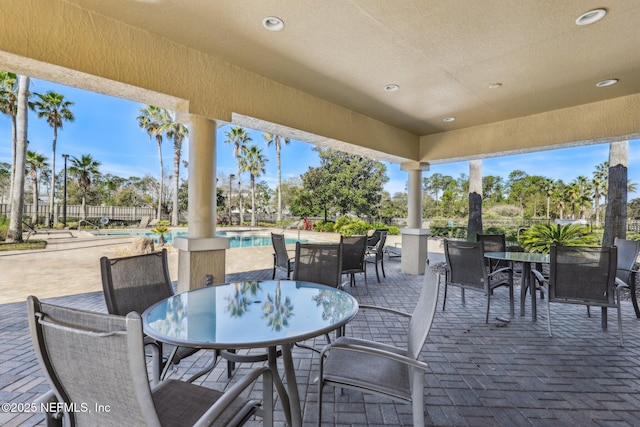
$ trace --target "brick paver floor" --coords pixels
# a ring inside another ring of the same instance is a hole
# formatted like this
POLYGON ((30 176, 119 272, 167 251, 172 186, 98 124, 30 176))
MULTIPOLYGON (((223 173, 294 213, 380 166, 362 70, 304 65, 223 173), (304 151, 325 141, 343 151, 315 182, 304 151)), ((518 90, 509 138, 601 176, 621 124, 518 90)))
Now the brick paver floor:
MULTIPOLYGON (((484 296, 468 290, 466 308, 461 305, 459 289, 449 289, 446 311, 442 311, 441 298, 431 332, 422 353, 422 359, 430 364, 425 387, 425 415, 428 426, 640 426, 640 325, 629 302, 622 303, 626 347, 619 348, 615 310, 609 310, 609 331, 600 328, 600 310, 593 310, 590 319, 582 306, 552 304, 553 338, 547 336, 546 304, 539 304, 537 322, 531 322, 529 300, 526 316, 520 317, 516 306, 516 317, 506 324, 495 318, 509 315, 506 289, 497 289, 492 299, 490 323, 484 324, 484 296)), ((66 305, 99 311, 106 311, 100 288, 97 254, 113 251, 94 242, 91 249, 74 250, 59 248, 33 255, 0 256, 0 298, 5 298, 8 279, 13 287, 30 286, 36 296, 41 289, 44 299, 66 305), (47 298, 48 283, 66 283, 84 281, 85 293, 47 298), (80 252, 94 258, 85 261, 80 252), (66 267, 67 261, 77 267, 66 267)), ((49 389, 32 352, 25 313, 25 302, 21 301, 0 304, 0 402, 30 402, 49 389)), ((379 397, 327 388, 324 393, 323 419, 326 425, 348 425, 411 425, 411 407, 379 397)), ((359 274, 356 288, 346 288, 362 303, 388 306, 407 311, 413 310, 423 277, 403 274, 400 270, 400 258, 384 258, 386 277, 377 284, 373 268, 369 269, 369 294, 365 294, 363 279, 359 274)), ((404 346, 406 322, 373 312, 363 312, 347 326, 347 334, 404 346)), ((231 249, 227 253, 227 280, 270 279, 272 261, 270 248, 231 249)), ((305 425, 314 425, 317 412, 317 353, 296 347, 293 351, 305 425)), ((227 380, 225 362, 220 364, 198 383, 221 389, 251 368, 251 364, 240 364, 231 380, 227 380)), ((183 360, 172 374, 172 378, 184 378, 208 362, 211 352, 201 351, 193 357, 183 360)), ((0 413, 0 425, 11 426, 43 425, 43 414, 0 413)), ((275 418, 279 425, 285 424, 281 406, 277 402, 275 418)), ((324 336, 306 343, 319 348, 325 344, 324 336)), ((443 258, 437 249, 429 255, 433 263, 443 258)), ((259 398, 259 385, 250 393, 259 398)), ((257 419, 249 424, 261 425, 257 419)))

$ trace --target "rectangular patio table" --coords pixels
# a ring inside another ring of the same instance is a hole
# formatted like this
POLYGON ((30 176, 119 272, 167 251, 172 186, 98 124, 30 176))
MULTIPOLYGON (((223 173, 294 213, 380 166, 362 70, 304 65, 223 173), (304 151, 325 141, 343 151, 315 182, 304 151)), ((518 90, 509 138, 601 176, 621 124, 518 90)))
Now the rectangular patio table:
POLYGON ((359 305, 353 296, 341 290, 309 282, 281 280, 239 282, 207 287, 177 294, 153 305, 142 314, 144 332, 156 340, 178 346, 223 350, 249 348, 268 348, 268 364, 289 425, 302 426, 302 417, 298 391, 291 353, 291 347, 294 343, 325 334, 342 327, 358 313, 359 305), (277 369, 277 347, 281 348, 287 386, 286 390, 277 369))
MULTIPOLYGON (((497 260, 503 260, 511 262, 523 262, 523 268, 521 280, 520 305, 520 315, 524 316, 526 293, 528 288, 532 286, 531 279, 531 264, 535 263, 548 264, 550 261, 548 254, 521 252, 505 252, 485 252, 484 257, 497 260)), ((535 294, 535 290, 531 287, 532 303, 532 321, 536 321, 537 315, 537 307, 535 294)))

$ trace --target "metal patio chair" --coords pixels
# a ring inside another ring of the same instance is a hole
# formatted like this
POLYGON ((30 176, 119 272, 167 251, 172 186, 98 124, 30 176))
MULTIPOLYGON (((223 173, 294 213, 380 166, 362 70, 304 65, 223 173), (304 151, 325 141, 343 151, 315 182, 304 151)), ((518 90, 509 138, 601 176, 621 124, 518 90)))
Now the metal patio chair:
POLYGON ((637 318, 640 318, 640 310, 638 306, 636 291, 636 276, 637 272, 636 263, 640 248, 640 241, 635 241, 617 238, 614 239, 614 244, 617 248, 617 264, 616 277, 629 286, 629 289, 632 303, 637 318))
POLYGON ((271 233, 271 239, 274 250, 274 255, 273 253, 274 261, 272 279, 275 279, 276 271, 280 270, 286 273, 286 278, 289 279, 291 273, 294 269, 293 257, 290 257, 286 246, 284 234, 271 233))
POLYGON ((323 388, 327 385, 339 388, 347 388, 384 396, 403 402, 413 402, 413 422, 415 426, 424 426, 424 377, 429 365, 419 360, 419 356, 429 333, 436 310, 439 286, 439 282, 431 271, 426 271, 424 278, 423 287, 413 314, 406 313, 388 308, 371 306, 359 306, 365 313, 369 309, 395 314, 409 319, 407 335, 407 346, 402 348, 374 341, 351 337, 341 337, 323 349, 319 361, 318 426, 322 423, 323 388))
POLYGON ((273 392, 271 372, 266 366, 255 369, 224 392, 177 380, 167 380, 152 389, 148 383, 144 351, 144 337, 140 315, 135 312, 129 313, 126 317, 85 311, 43 303, 31 295, 27 300, 30 333, 38 361, 61 407, 61 417, 69 426, 161 426, 241 425, 255 414, 262 416, 265 425, 271 425, 273 420, 273 392), (263 409, 259 401, 245 399, 239 396, 261 376, 263 380, 263 409))
POLYGON ((342 262, 342 244, 336 243, 304 243, 296 242, 294 271, 293 276, 294 280, 311 282, 339 288, 341 284, 342 262))
POLYGON ((505 267, 489 273, 486 267, 482 242, 472 242, 444 239, 444 245, 445 257, 447 265, 447 270, 443 302, 443 310, 445 309, 447 290, 450 285, 461 287, 462 304, 465 305, 465 289, 480 291, 485 293, 487 301, 485 323, 488 323, 491 297, 495 289, 502 286, 508 287, 510 303, 510 317, 514 317, 514 301, 513 272, 510 267, 505 267))
POLYGON ((552 337, 550 303, 554 302, 603 307, 602 328, 606 329, 607 325, 606 314, 606 308, 611 307, 617 309, 620 346, 624 346, 620 300, 620 290, 628 285, 621 280, 616 278, 617 262, 617 247, 573 247, 552 245, 550 251, 550 271, 549 278, 545 278, 539 270, 531 269, 539 284, 538 288, 547 301, 548 334, 552 337))
POLYGON ((363 273, 366 290, 368 294, 368 286, 367 282, 365 258, 367 247, 367 235, 354 235, 352 236, 341 236, 342 250, 342 275, 349 274, 349 282, 350 286, 355 286, 355 273, 363 273))
POLYGON ((376 230, 373 235, 369 240, 368 244, 373 241, 377 241, 374 246, 368 246, 367 254, 365 258, 365 263, 370 264, 374 264, 377 278, 377 282, 380 283, 380 279, 379 275, 378 264, 380 264, 383 276, 383 277, 387 277, 384 270, 384 251, 387 234, 387 231, 381 230, 376 230))

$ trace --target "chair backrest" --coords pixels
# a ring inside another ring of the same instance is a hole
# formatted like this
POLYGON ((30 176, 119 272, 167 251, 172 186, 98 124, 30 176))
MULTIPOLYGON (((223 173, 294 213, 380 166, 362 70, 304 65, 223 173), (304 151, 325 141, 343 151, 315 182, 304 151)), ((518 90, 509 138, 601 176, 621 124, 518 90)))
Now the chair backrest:
MULTIPOLYGON (((506 238, 504 234, 476 234, 477 241, 483 243, 484 252, 506 252, 506 238)), ((503 260, 493 260, 486 258, 485 260, 485 264, 490 267, 491 271, 502 267, 506 267, 509 265, 507 261, 503 260)))
POLYGON ((384 230, 375 230, 371 236, 368 236, 367 241, 367 246, 370 247, 376 246, 376 245, 380 239, 381 233, 384 230))
POLYGON ((275 255, 275 264, 280 267, 284 268, 288 268, 288 264, 287 264, 289 257, 286 247, 285 239, 284 234, 271 233, 271 240, 275 255))
POLYGON ((502 252, 506 251, 506 240, 504 234, 477 234, 477 242, 483 242, 484 252, 502 252))
POLYGON ((333 287, 339 287, 342 271, 342 244, 338 243, 303 243, 297 242, 296 245, 294 275, 294 280, 304 281, 322 284, 333 287))
MULTIPOLYGON (((386 242, 387 232, 388 231, 382 230, 376 230, 374 234, 375 236, 377 233, 377 239, 375 245, 374 244, 375 250, 374 250, 377 260, 382 259, 382 258, 384 254, 384 247, 386 242)), ((368 242, 368 246, 371 247, 371 244, 370 246, 368 242)))
POLYGON ((482 242, 473 242, 444 239, 444 245, 445 257, 449 270, 448 279, 449 283, 479 289, 488 289, 487 271, 485 266, 483 244, 482 242))
POLYGON ((37 358, 58 400, 68 408, 75 405, 76 411, 68 411, 71 425, 99 425, 103 426, 134 425, 160 425, 149 386, 143 346, 142 320, 136 312, 124 317, 73 309, 39 302, 36 297, 30 296, 27 301, 30 331, 37 358), (103 405, 103 410, 95 409, 94 404, 103 405))
POLYGON ((640 248, 640 241, 635 241, 617 238, 615 238, 614 245, 617 249, 617 266, 616 277, 626 283, 628 283, 633 269, 637 260, 640 248))
POLYGON ((551 245, 550 255, 549 301, 554 301, 605 306, 615 306, 615 282, 617 263, 617 247, 573 247, 551 245))
POLYGON ((364 259, 367 247, 367 235, 354 235, 352 236, 341 236, 342 250, 342 272, 349 272, 364 271, 364 259))
POLYGON ((141 313, 155 303, 173 295, 173 290, 168 269, 167 252, 164 248, 161 252, 117 258, 102 257, 100 261, 103 289, 106 303, 109 313, 124 316, 132 311, 141 313))
POLYGON ((408 347, 408 356, 417 359, 424 345, 431 327, 435 315, 439 291, 439 281, 436 274, 428 269, 424 275, 424 279, 422 289, 416 306, 409 322, 408 337, 407 343, 408 347))

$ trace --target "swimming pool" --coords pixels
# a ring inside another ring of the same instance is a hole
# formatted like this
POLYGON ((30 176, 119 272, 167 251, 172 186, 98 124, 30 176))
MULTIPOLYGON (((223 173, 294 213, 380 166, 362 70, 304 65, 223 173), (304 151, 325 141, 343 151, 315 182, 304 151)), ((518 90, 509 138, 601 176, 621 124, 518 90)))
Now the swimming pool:
MULTIPOLYGON (((215 234, 219 237, 225 237, 230 239, 230 248, 254 247, 265 246, 271 246, 271 238, 270 233, 251 231, 219 231, 215 234)), ((104 230, 99 234, 113 236, 140 236, 152 238, 155 244, 160 244, 160 239, 159 235, 149 231, 129 231, 125 230, 121 231, 104 230)), ((165 242, 172 245, 174 237, 187 237, 188 231, 171 231, 165 234, 165 242)), ((294 244, 299 240, 302 244, 309 241, 306 239, 298 239, 294 237, 285 236, 285 244, 294 244)))

